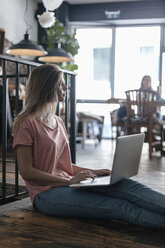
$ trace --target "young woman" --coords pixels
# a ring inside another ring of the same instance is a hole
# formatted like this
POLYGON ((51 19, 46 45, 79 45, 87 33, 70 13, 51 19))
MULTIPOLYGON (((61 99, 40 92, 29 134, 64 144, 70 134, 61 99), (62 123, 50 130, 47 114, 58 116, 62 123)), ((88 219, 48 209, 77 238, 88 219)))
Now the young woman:
POLYGON ((154 91, 152 87, 151 81, 151 77, 148 75, 144 75, 141 81, 140 91, 141 90, 150 90, 155 92, 156 93, 156 97, 158 101, 159 100, 161 99, 160 92, 160 86, 157 87, 157 91, 154 91))
POLYGON ((145 75, 145 77, 144 75, 141 81, 141 85, 140 89, 143 90, 153 90, 151 84, 151 77, 149 75, 145 75))
MULTIPOLYGON (((144 75, 141 81, 141 85, 140 90, 147 90, 154 91, 156 94, 156 98, 158 101, 162 99, 163 100, 160 95, 160 86, 157 87, 157 91, 155 91, 152 89, 151 78, 149 75, 144 75)), ((158 106, 155 110, 156 117, 158 118, 157 122, 158 121, 162 119, 161 111, 161 108, 159 107, 158 106)), ((145 95, 144 93, 144 97, 145 99, 145 95)))
POLYGON ((64 83, 63 73, 57 65, 44 64, 34 69, 30 77, 27 88, 25 108, 15 119, 13 132, 14 134, 14 142, 13 146, 16 151, 20 173, 25 180, 32 203, 40 212, 50 215, 55 216, 80 217, 81 218, 118 220, 143 226, 159 228, 165 228, 165 195, 156 192, 139 183, 129 179, 125 179, 112 186, 97 187, 84 189, 68 187, 70 184, 77 183, 87 178, 93 178, 103 175, 108 175, 112 172, 106 169, 94 170, 81 168, 71 162, 69 143, 65 127, 62 120, 55 114, 58 101, 64 101, 67 88, 64 83))

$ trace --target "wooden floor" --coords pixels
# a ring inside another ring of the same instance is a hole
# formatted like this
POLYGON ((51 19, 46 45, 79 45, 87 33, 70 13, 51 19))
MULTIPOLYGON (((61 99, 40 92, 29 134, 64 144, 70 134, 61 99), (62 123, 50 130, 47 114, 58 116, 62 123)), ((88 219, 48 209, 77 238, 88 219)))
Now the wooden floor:
MULTIPOLYGON (((165 238, 164 231, 143 228, 112 222, 95 221, 69 218, 58 218, 46 216, 33 210, 29 198, 25 198, 25 199, 8 204, 0 206, 0 248, 10 247, 11 248, 26 248, 30 247, 51 248, 55 247, 60 248, 107 248, 105 247, 115 248, 119 247, 126 248, 150 248, 165 247, 165 238)), ((115 143, 109 140, 103 140, 96 148, 92 142, 92 141, 87 142, 85 149, 82 149, 80 144, 77 145, 77 164, 85 167, 98 168, 109 168, 111 165, 114 153, 115 143)), ((160 158, 158 153, 151 161, 148 159, 147 146, 145 143, 143 150, 139 174, 135 179, 161 192, 165 192, 165 157, 160 158)))
POLYGON ((58 218, 47 216, 33 210, 32 210, 29 198, 24 199, 13 203, 7 204, 7 206, 1 206, 0 217, 0 248, 42 248, 55 248, 53 247, 62 248, 119 248, 117 247, 126 248, 156 248, 165 247, 165 238, 164 231, 157 230, 137 227, 120 223, 79 219, 69 218, 58 218))

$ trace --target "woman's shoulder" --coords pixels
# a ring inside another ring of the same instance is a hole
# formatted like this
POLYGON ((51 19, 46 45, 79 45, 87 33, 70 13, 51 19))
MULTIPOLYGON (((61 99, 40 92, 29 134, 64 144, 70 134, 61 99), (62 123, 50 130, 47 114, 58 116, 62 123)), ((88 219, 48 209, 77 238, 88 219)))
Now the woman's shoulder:
POLYGON ((26 118, 21 121, 19 126, 23 128, 34 126, 34 124, 36 124, 37 123, 35 118, 33 117, 28 117, 26 118))

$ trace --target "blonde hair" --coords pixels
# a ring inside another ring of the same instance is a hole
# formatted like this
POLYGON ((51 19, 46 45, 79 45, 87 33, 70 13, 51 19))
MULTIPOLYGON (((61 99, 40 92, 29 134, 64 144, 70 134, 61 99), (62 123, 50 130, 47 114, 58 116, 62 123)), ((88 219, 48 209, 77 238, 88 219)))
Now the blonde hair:
POLYGON ((27 118, 32 117, 34 117, 40 114, 46 107, 46 106, 50 105, 50 109, 55 109, 57 105, 58 101, 57 93, 56 90, 56 86, 60 79, 60 77, 63 73, 60 68, 56 65, 48 64, 44 64, 34 69, 31 74, 29 78, 26 90, 25 105, 24 109, 20 112, 16 118, 15 118, 13 126, 13 135, 20 123, 27 118))

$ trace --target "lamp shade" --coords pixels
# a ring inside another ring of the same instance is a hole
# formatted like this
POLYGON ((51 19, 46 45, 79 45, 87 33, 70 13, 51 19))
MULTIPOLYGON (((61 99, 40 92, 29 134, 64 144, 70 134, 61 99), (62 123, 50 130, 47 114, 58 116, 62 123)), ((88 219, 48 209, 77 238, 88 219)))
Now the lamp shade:
POLYGON ((71 62, 73 60, 72 55, 68 53, 63 49, 60 46, 62 45, 58 44, 57 43, 56 47, 48 51, 48 54, 46 56, 42 56, 38 58, 39 61, 44 62, 52 63, 56 63, 71 62))
POLYGON ((42 56, 47 54, 47 53, 41 45, 34 44, 30 39, 29 41, 29 35, 26 33, 23 40, 16 44, 11 46, 6 52, 6 53, 11 55, 26 56, 42 56))

